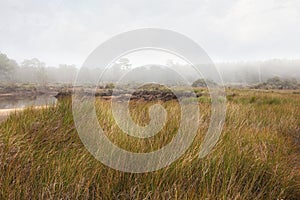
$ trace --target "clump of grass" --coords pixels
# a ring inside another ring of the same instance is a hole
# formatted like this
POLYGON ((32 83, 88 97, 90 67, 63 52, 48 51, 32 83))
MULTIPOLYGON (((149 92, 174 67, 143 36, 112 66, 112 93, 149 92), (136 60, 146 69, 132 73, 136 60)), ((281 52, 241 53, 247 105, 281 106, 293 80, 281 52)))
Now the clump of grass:
MULTIPOLYGON (((222 136, 218 144, 208 156, 202 159, 198 160, 198 151, 209 124, 210 114, 210 101, 200 102, 201 122, 197 136, 188 151, 178 160, 166 168, 151 173, 133 174, 117 171, 102 164, 93 158, 85 148, 78 137, 73 120, 70 100, 63 100, 55 107, 50 107, 37 110, 30 108, 21 113, 12 114, 0 127, 0 199, 150 199, 299 199, 299 147, 295 143, 293 135, 299 130, 300 118, 300 97, 293 94, 276 94, 256 93, 249 91, 242 91, 234 98, 238 100, 248 97, 248 102, 242 103, 233 101, 227 102, 227 117, 222 136), (248 103, 252 96, 257 96, 258 99, 277 98, 286 104, 268 104, 248 103)), ((161 102, 168 112, 169 118, 165 126, 158 135, 145 140, 132 138, 123 133, 115 123, 111 111, 110 103, 103 100, 98 100, 95 105, 99 122, 104 128, 107 135, 115 144, 129 151, 150 152, 165 145, 173 138, 179 125, 180 115, 180 108, 175 101, 161 102)), ((130 109, 131 114, 136 124, 145 125, 150 121, 147 108, 153 104, 150 102, 132 102, 130 109)))
POLYGON ((273 104, 280 104, 281 103, 280 99, 276 98, 271 98, 273 99, 266 100, 265 103, 272 105, 273 104))
MULTIPOLYGON (((245 105, 249 104, 253 104, 264 105, 262 104, 274 105, 283 104, 290 100, 286 98, 282 98, 282 95, 285 95, 280 93, 274 94, 274 91, 271 91, 271 95, 270 93, 264 93, 258 92, 260 93, 255 92, 251 92, 251 94, 244 92, 239 96, 241 97, 232 98, 230 95, 226 97, 229 101, 233 101, 234 103, 245 104, 245 105)), ((288 94, 290 98, 292 98, 290 95, 292 94, 288 94)))
POLYGON ((250 99, 249 103, 255 103, 257 99, 258 98, 254 96, 253 95, 250 99))
POLYGON ((211 103, 211 98, 209 97, 201 96, 203 97, 199 97, 198 100, 200 103, 211 103))

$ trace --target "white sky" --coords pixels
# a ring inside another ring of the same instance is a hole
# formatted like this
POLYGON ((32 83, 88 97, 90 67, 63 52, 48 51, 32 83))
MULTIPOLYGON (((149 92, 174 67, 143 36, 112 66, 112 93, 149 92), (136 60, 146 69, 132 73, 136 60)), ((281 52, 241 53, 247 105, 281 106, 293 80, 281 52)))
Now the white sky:
POLYGON ((63 63, 81 65, 89 54, 100 44, 112 36, 131 29, 150 27, 170 29, 186 35, 202 46, 214 61, 258 60, 276 58, 300 59, 300 0, 166 0, 92 0, 88 1, 70 0, 54 0, 50 1, 28 0, 0 0, 0 51, 15 59, 19 62, 25 59, 36 57, 50 65, 57 65, 63 63))

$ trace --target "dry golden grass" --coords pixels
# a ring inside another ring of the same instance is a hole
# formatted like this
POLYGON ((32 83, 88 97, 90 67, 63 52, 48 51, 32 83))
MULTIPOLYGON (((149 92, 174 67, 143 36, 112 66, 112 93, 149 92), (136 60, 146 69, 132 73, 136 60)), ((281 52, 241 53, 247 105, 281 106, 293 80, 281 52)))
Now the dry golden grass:
MULTIPOLYGON (((77 134, 73 121, 70 101, 62 101, 55 107, 44 108, 39 110, 28 108, 24 112, 11 115, 5 122, 0 125, 0 199, 151 199, 300 199, 299 175, 300 109, 300 94, 236 90, 230 90, 227 105, 227 112, 226 123, 220 140, 212 152, 203 159, 199 160, 197 156, 202 139, 209 125, 210 106, 208 97, 199 97, 202 117, 198 135, 189 150, 178 160, 166 168, 151 173, 135 174, 120 172, 105 166, 93 158, 84 147, 77 134)), ((147 152, 160 148, 169 142, 176 133, 178 126, 179 107, 175 101, 162 103, 170 113, 168 121, 162 131, 152 138, 146 139, 134 139, 121 132, 115 123, 111 114, 110 105, 107 101, 97 100, 96 107, 100 123, 106 131, 108 136, 115 144, 130 151, 147 152)), ((152 103, 138 102, 133 102, 131 112, 136 123, 145 125, 149 120, 146 108, 152 103)))

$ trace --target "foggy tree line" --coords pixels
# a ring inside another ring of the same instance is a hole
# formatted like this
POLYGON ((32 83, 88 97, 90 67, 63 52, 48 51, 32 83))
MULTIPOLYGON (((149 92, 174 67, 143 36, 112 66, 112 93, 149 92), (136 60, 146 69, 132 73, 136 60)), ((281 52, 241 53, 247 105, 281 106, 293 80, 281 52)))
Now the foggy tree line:
MULTIPOLYGON (((48 66, 43 62, 36 58, 28 59, 23 60, 21 63, 18 63, 14 60, 8 57, 7 55, 0 52, 0 83, 35 83, 41 85, 46 85, 56 83, 67 83, 69 84, 74 82, 76 78, 79 69, 76 65, 62 64, 56 67, 48 66)), ((118 80, 118 78, 125 72, 127 72, 132 67, 127 58, 121 58, 110 67, 110 69, 106 73, 105 80, 113 82, 118 80)), ((102 73, 101 69, 95 68, 84 68, 79 72, 81 73, 80 80, 83 83, 95 82, 99 77, 95 76, 102 73)))
MULTIPOLYGON (((35 83, 43 85, 58 83, 73 83, 79 70, 78 66, 66 64, 61 64, 56 67, 47 66, 45 63, 36 58, 30 59, 26 59, 19 63, 12 59, 5 54, 0 52, 0 83, 35 83)), ((250 62, 239 62, 217 63, 216 65, 225 83, 230 83, 251 84, 261 82, 273 77, 277 77, 300 80, 300 60, 295 60, 273 59, 273 60, 250 62)), ((157 82, 170 83, 172 84, 180 82, 180 79, 176 79, 176 74, 170 71, 167 67, 151 66, 144 66, 132 70, 132 74, 129 73, 125 78, 128 83, 133 82, 157 80, 157 82)), ((121 58, 116 62, 104 73, 103 80, 109 82, 115 82, 123 75, 132 69, 130 62, 127 58, 121 58)), ((101 74, 103 69, 95 68, 85 68, 81 70, 81 82, 84 83, 94 82, 99 78, 97 75, 101 74)), ((187 66, 183 66, 173 63, 171 67, 178 70, 179 74, 185 75, 191 83, 197 79, 194 72, 190 70, 187 66)), ((166 65, 170 65, 169 61, 166 65)))
POLYGON ((14 60, 10 58, 6 55, 0 52, 0 82, 15 83, 38 83, 43 85, 47 85, 49 83, 71 83, 75 78, 77 73, 77 69, 75 65, 62 64, 57 67, 46 66, 46 64, 36 58, 30 59, 26 59, 19 64, 14 60))

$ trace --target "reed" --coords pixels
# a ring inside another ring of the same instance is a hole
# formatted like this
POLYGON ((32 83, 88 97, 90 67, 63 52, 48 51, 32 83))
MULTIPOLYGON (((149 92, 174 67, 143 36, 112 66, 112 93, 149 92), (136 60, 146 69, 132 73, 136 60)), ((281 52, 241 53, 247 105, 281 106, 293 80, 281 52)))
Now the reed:
MULTIPOLYGON (((189 150, 178 160, 166 168, 153 172, 138 174, 126 173, 112 169, 102 164, 89 154, 81 142, 74 126, 70 100, 60 101, 57 106, 38 109, 28 108, 22 112, 13 114, 4 122, 0 126, 0 199, 152 199, 300 199, 299 163, 300 119, 300 94, 286 93, 287 94, 245 90, 234 90, 227 93, 234 93, 227 102, 227 110, 226 123, 219 141, 213 151, 203 159, 198 159, 198 152, 204 135, 208 129, 210 113, 210 102, 199 99, 202 116, 198 134, 189 150)), ((110 140, 120 147, 130 151, 143 152, 149 152, 160 148, 170 142, 179 126, 179 107, 175 100, 162 103, 168 112, 168 120, 164 128, 154 137, 147 139, 136 139, 128 136, 121 131, 114 121, 111 111, 110 103, 103 100, 96 100, 97 115, 101 124, 110 140)), ((134 121, 141 125, 146 125, 149 121, 147 108, 154 103, 148 102, 132 102, 131 107, 131 114, 134 121)))

